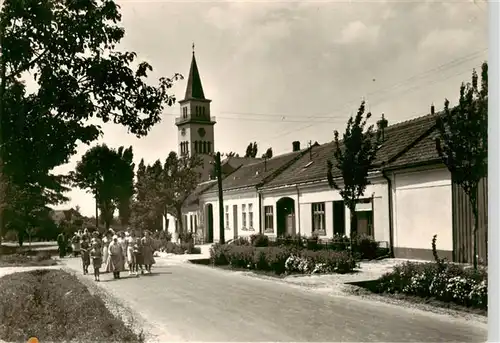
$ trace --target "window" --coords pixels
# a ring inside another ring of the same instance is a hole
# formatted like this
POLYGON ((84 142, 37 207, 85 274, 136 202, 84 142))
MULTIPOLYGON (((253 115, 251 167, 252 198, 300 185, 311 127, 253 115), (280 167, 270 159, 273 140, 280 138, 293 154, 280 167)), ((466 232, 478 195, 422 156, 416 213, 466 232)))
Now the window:
POLYGON ((195 109, 196 116, 198 117, 200 113, 200 107, 198 106, 196 106, 195 109))
POLYGON ((264 207, 265 217, 265 231, 269 233, 270 233, 274 232, 274 228, 273 223, 274 225, 273 218, 273 206, 266 206, 264 207))
POLYGON ((312 232, 317 234, 324 235, 326 234, 325 229, 325 203, 323 202, 321 203, 313 203, 311 207, 312 209, 312 232))
POLYGON ((194 143, 194 147, 195 153, 198 153, 199 152, 198 147, 198 141, 195 141, 194 143))
POLYGON ((205 117, 205 107, 202 107, 202 116, 205 117))
POLYGON ((207 143, 205 140, 203 143, 203 153, 207 153, 207 143))
POLYGON ((187 107, 183 107, 182 110, 183 118, 186 119, 187 117, 187 107))
POLYGON ((212 152, 211 143, 212 142, 207 142, 207 145, 208 151, 206 152, 211 153, 212 152))
POLYGON ((194 230, 195 234, 197 231, 198 221, 197 223, 198 219, 197 215, 194 215, 194 230))
POLYGON ((225 223, 226 221, 225 226, 227 228, 229 228, 229 206, 226 205, 225 208, 225 223))
POLYGON ((242 212, 242 228, 247 228, 247 223, 246 219, 247 221, 246 212, 246 205, 244 204, 243 203, 241 208, 242 212))
POLYGON ((248 227, 249 229, 253 229, 253 204, 248 204, 248 227))

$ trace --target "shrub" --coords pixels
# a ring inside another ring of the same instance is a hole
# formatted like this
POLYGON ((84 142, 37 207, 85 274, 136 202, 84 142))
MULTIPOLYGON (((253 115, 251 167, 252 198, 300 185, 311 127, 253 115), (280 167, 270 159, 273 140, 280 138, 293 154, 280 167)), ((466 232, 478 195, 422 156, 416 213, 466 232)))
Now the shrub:
POLYGON ((194 234, 191 232, 183 232, 179 234, 179 238, 181 242, 185 243, 194 242, 194 234))
POLYGON ((210 260, 213 265, 228 265, 229 261, 227 257, 229 249, 229 246, 224 244, 216 243, 211 246, 210 251, 210 260))
POLYGON ((432 297, 445 302, 453 302, 462 305, 480 308, 487 309, 487 271, 482 269, 476 270, 471 268, 453 264, 421 263, 406 262, 402 264, 394 267, 393 271, 384 275, 378 280, 377 291, 383 293, 399 293, 424 297, 432 297))
POLYGON ((246 237, 239 237, 233 241, 232 244, 242 246, 247 246, 251 245, 251 244, 250 240, 246 237))
POLYGON ((254 262, 254 253, 255 249, 250 246, 242 246, 234 245, 229 247, 227 254, 227 260, 229 261, 229 265, 236 268, 249 268, 249 269, 253 268, 254 262))
POLYGON ((294 254, 286 261, 287 272, 292 273, 296 272, 305 274, 314 273, 343 273, 352 272, 356 266, 356 260, 347 252, 340 252, 324 250, 316 251, 303 250, 298 255, 294 254))
POLYGON ((269 245, 269 238, 267 235, 259 233, 260 234, 255 234, 250 236, 251 245, 255 247, 268 247, 269 245))
POLYGON ((378 247, 378 243, 370 236, 362 234, 357 236, 353 237, 353 246, 352 248, 354 253, 358 253, 361 259, 373 259, 377 257, 378 247))
POLYGON ((167 242, 166 245, 165 250, 167 253, 171 253, 179 255, 180 254, 184 254, 185 249, 182 248, 179 244, 171 242, 167 242))

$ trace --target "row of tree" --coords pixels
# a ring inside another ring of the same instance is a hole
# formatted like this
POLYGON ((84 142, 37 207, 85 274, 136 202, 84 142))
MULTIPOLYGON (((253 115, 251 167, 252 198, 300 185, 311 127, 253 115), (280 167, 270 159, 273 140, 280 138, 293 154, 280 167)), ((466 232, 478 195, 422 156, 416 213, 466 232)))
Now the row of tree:
MULTIPOLYGON (((249 158, 256 158, 258 153, 258 146, 256 142, 250 142, 247 147, 246 150, 244 157, 249 158)), ((268 148, 264 154, 262 154, 261 158, 264 158, 269 159, 273 157, 273 152, 272 147, 268 148)), ((231 152, 224 155, 227 157, 239 157, 239 155, 234 152, 231 152)))

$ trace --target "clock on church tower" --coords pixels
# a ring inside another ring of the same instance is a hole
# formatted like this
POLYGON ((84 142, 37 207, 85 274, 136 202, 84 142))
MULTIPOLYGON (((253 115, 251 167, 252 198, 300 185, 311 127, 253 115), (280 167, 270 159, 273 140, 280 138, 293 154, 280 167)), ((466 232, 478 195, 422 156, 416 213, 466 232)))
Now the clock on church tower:
POLYGON ((179 131, 179 154, 192 156, 194 154, 209 155, 214 152, 214 126, 216 123, 215 118, 210 116, 210 106, 211 100, 205 98, 201 80, 198 69, 194 51, 193 52, 184 100, 179 101, 182 115, 174 120, 179 131))

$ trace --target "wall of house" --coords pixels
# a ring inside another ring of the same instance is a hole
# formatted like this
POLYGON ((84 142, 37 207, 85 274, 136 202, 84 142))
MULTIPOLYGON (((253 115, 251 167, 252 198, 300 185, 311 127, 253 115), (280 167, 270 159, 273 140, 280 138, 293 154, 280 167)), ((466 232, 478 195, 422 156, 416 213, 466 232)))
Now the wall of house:
MULTIPOLYGON (((230 240, 235 238, 235 234, 240 237, 249 236, 253 234, 259 233, 260 226, 259 219, 260 214, 259 207, 259 196, 255 189, 256 188, 244 190, 224 192, 223 206, 224 214, 224 237, 226 241, 230 240), (242 220, 242 205, 245 205, 246 224, 244 227, 242 220), (228 209, 228 216, 229 226, 226 222, 226 209, 228 209), (250 212, 252 215, 253 221, 253 225, 250 227, 250 212), (234 213, 234 206, 237 206, 236 219, 234 213), (249 204, 253 208, 249 212, 249 204), (235 228, 235 218, 237 221, 237 225, 235 228)), ((219 211, 219 204, 217 194, 211 193, 201 195, 200 200, 200 205, 204 210, 204 227, 208 228, 208 219, 206 213, 206 206, 210 203, 213 207, 213 217, 214 239, 216 242, 220 240, 219 211)))
POLYGON ((441 257, 452 258, 453 242, 451 177, 449 172, 444 168, 435 168, 403 171, 392 174, 393 190, 394 234, 394 252, 396 257, 422 259, 428 260, 432 259, 431 243, 433 236, 437 233, 437 248, 441 257))
MULTIPOLYGON (((325 203, 325 229, 326 233, 325 238, 331 238, 334 234, 334 201, 343 201, 339 192, 333 189, 332 190, 326 182, 312 186, 299 186, 298 193, 296 187, 290 188, 285 188, 263 192, 263 206, 273 206, 274 220, 274 232, 268 235, 276 235, 277 220, 276 215, 277 208, 276 204, 282 197, 289 197, 293 199, 295 203, 295 207, 296 233, 307 236, 312 236, 312 207, 313 203, 325 203), (297 207, 301 210, 297 214, 297 207)), ((382 179, 373 179, 371 184, 367 186, 364 198, 369 198, 373 196, 373 203, 372 207, 373 217, 373 227, 375 240, 382 242, 389 242, 389 218, 388 195, 387 182, 382 179)), ((345 234, 350 235, 350 212, 346 207, 344 220, 345 226, 345 234)))

